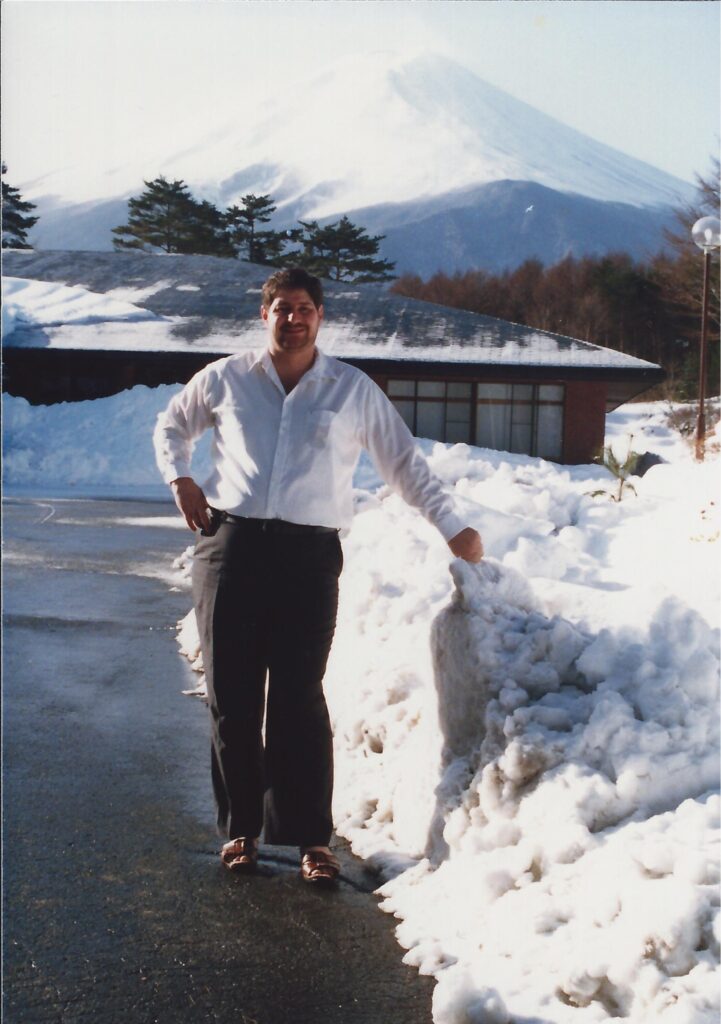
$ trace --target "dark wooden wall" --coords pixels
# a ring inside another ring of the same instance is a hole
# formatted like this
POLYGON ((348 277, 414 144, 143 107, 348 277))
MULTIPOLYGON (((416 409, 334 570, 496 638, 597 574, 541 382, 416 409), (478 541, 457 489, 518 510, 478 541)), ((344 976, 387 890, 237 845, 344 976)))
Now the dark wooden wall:
POLYGON ((126 352, 6 347, 3 352, 3 390, 12 395, 24 397, 32 404, 51 404, 64 401, 78 401, 108 396, 140 384, 153 387, 163 384, 186 383, 200 368, 223 355, 206 352, 126 352))
POLYGON ((563 462, 567 464, 581 464, 590 463, 600 453, 604 443, 607 389, 606 383, 602 381, 571 381, 566 384, 566 391, 564 413, 563 462))
MULTIPOLYGON (((10 347, 3 351, 3 390, 12 395, 24 397, 32 404, 51 404, 64 401, 80 401, 108 396, 140 384, 153 387, 163 384, 186 383, 201 367, 225 355, 206 351, 192 352, 129 352, 10 347)), ((589 463, 600 452, 604 439, 608 382, 601 380, 565 379, 566 396, 564 412, 563 462, 568 464, 589 463)), ((439 366, 414 364, 413 375, 442 379, 445 375, 439 366)), ((389 369, 385 364, 367 365, 361 367, 383 387, 389 369)), ((479 380, 478 367, 466 367, 464 371, 447 374, 455 379, 468 379, 472 368, 474 379, 479 380)), ((502 367, 490 367, 487 379, 502 380, 502 367)), ((550 377, 549 368, 543 368, 538 378, 550 377)), ((405 366, 406 375, 412 369, 405 366)))

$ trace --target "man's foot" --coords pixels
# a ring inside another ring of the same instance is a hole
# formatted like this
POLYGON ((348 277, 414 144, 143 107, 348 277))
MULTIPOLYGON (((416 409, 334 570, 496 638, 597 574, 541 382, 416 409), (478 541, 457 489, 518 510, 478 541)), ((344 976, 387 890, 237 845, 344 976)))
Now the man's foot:
POLYGON ((335 885, 340 871, 340 864, 328 847, 307 847, 301 849, 301 862, 300 873, 303 880, 313 885, 329 887, 335 885))
POLYGON ((239 873, 253 873, 257 867, 258 853, 258 838, 239 837, 223 845, 221 852, 221 861, 229 870, 239 873))

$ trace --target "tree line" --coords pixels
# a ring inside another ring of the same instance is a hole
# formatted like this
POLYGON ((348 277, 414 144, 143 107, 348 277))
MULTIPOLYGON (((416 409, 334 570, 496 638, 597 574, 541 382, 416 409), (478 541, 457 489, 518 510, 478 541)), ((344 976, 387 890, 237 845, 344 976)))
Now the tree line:
POLYGON ((115 249, 208 255, 246 259, 250 262, 275 266, 302 266, 317 276, 337 281, 371 282, 389 280, 395 263, 377 257, 383 235, 369 236, 363 228, 352 223, 346 215, 334 223, 321 225, 316 221, 298 221, 298 227, 279 232, 267 226, 276 208, 270 195, 247 194, 236 204, 221 211, 211 202, 195 200, 183 180, 168 181, 162 176, 145 183, 143 194, 128 200, 128 222, 113 229, 115 249))
MULTIPOLYGON (((593 257, 567 257, 551 267, 530 259, 515 269, 495 274, 478 269, 450 274, 439 272, 424 281, 418 275, 402 274, 390 288, 393 293, 476 312, 598 344, 662 365, 668 374, 665 392, 682 401, 697 395, 699 367, 699 343, 703 286, 703 257, 691 238, 691 226, 700 216, 718 216, 719 202, 718 162, 708 180, 697 175, 698 203, 676 210, 677 229, 665 232, 669 250, 641 262, 622 252, 593 257)), ((719 394, 719 252, 713 258, 709 310, 709 394, 719 394)))

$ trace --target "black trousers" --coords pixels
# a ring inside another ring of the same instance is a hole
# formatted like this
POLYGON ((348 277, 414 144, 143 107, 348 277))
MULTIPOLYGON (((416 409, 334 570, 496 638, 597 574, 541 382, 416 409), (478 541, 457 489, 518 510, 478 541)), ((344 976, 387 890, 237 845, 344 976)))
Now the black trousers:
POLYGON ((270 844, 309 846, 328 844, 332 831, 333 750, 331 729, 322 682, 335 628, 342 552, 337 532, 283 532, 284 525, 248 520, 222 523, 215 536, 198 538, 193 562, 193 594, 206 676, 212 735, 212 778, 219 833, 227 838, 260 836, 270 844))

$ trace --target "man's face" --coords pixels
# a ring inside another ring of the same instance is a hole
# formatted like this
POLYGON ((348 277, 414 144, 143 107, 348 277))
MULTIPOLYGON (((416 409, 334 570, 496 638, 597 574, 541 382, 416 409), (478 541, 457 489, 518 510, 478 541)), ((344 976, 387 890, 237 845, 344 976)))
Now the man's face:
POLYGON ((323 306, 316 308, 309 294, 303 289, 279 290, 269 308, 261 307, 261 316, 266 324, 269 334, 269 346, 271 353, 289 352, 309 349, 313 347, 323 316, 323 306))

